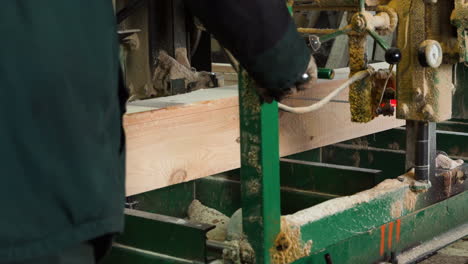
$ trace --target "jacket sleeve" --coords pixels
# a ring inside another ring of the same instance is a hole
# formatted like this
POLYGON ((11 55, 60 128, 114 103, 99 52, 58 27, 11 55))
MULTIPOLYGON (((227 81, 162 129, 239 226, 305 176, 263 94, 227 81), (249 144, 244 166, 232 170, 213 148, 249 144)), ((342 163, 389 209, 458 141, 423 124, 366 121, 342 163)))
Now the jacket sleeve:
POLYGON ((299 34, 286 6, 286 0, 185 0, 192 12, 225 48, 230 50, 240 63, 259 84, 274 94, 292 86, 307 69, 309 61, 311 55, 304 41, 299 34))

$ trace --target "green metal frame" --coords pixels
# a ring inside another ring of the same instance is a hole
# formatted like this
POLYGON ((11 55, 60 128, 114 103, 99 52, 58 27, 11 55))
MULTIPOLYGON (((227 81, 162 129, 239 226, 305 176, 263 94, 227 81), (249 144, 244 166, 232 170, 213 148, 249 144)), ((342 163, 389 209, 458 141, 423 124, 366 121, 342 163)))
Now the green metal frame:
MULTIPOLYGON (((248 240, 255 252, 256 263, 271 263, 270 252, 281 229, 281 215, 293 214, 304 209, 314 210, 315 206, 326 201, 369 189, 382 181, 405 173, 405 128, 399 128, 290 156, 284 159, 278 157, 278 111, 276 103, 262 103, 256 92, 255 84, 243 71, 240 83, 240 98, 242 167, 240 171, 234 171, 153 191, 128 198, 128 202, 140 211, 126 211, 126 231, 117 241, 110 256, 105 263, 120 264, 193 263, 206 263, 208 255, 220 258, 206 246, 206 232, 211 226, 201 226, 185 221, 187 207, 195 197, 209 207, 215 208, 229 216, 239 208, 243 208, 243 224, 248 240), (150 213, 157 213, 173 216, 169 218, 150 213)), ((468 215, 466 204, 468 197, 468 181, 457 185, 452 196, 443 196, 444 177, 433 178, 433 187, 427 192, 418 196, 414 209, 408 208, 402 209, 399 216, 392 214, 393 207, 411 193, 406 185, 378 195, 370 200, 300 226, 302 243, 313 242, 309 257, 298 260, 294 263, 324 263, 331 260, 335 263, 371 263, 375 261, 394 261, 399 254, 430 239, 467 223, 468 215)), ((438 148, 444 150, 450 155, 468 160, 468 121, 461 118, 438 124, 437 138, 438 148)))
POLYGON ((243 219, 243 228, 249 242, 256 253, 256 263, 270 263, 270 250, 273 246, 276 236, 280 230, 280 218, 281 214, 280 207, 279 148, 279 134, 278 107, 276 102, 269 103, 262 103, 260 98, 256 91, 256 84, 243 69, 239 75, 240 130, 241 156, 241 183, 243 219))
POLYGON ((116 247, 119 254, 112 254, 107 263, 124 263, 120 258, 122 253, 138 258, 152 260, 159 259, 176 261, 173 263, 205 263, 207 258, 206 237, 206 233, 214 227, 206 224, 195 223, 178 218, 135 210, 127 209, 125 211, 126 218, 125 233, 118 237, 116 241, 118 243, 116 247))
MULTIPOLYGON (((376 196, 374 200, 353 207, 301 227, 303 243, 309 240, 314 241, 309 257, 297 261, 297 263, 326 263, 325 258, 332 259, 334 263, 369 263, 382 260, 388 261, 394 259, 401 252, 466 223, 468 218, 466 206, 467 191, 451 197, 432 197, 435 192, 431 190, 426 194, 420 196, 414 210, 404 210, 398 218, 390 213, 392 206, 402 200, 409 192, 407 186, 402 186, 390 192, 376 196), (401 233, 397 239, 398 228, 401 233)), ((209 248, 202 249, 205 240, 204 231, 195 231, 180 218, 185 217, 188 204, 195 198, 208 206, 230 215, 245 203, 251 203, 240 194, 240 190, 253 187, 239 175, 239 170, 165 188, 132 197, 137 210, 161 213, 177 217, 168 223, 152 214, 140 216, 127 212, 126 233, 119 239, 106 263, 133 263, 137 264, 174 263, 203 263, 203 254, 211 255, 209 248), (183 243, 175 243, 170 246, 163 237, 190 242, 196 250, 187 252, 188 245, 183 243), (168 224, 178 226, 167 229, 168 224)), ((287 215, 319 204, 332 199, 371 188, 385 178, 392 178, 400 174, 398 170, 404 170, 405 129, 394 129, 336 145, 291 156, 286 159, 271 156, 270 165, 276 161, 280 166, 281 186, 274 187, 280 190, 281 201, 272 206, 281 206, 281 214, 287 215), (402 164, 399 169, 395 164, 402 164), (360 164, 356 164, 356 160, 360 160, 360 164), (339 163, 344 165, 333 165, 339 163)), ((438 143, 440 148, 448 150, 452 149, 451 155, 465 151, 468 142, 468 122, 461 120, 455 120, 439 124, 438 143)), ((253 228, 248 235, 249 241, 257 243, 265 262, 269 260, 268 250, 278 232, 262 229, 264 233, 269 231, 270 245, 265 244, 265 236, 253 228)), ((264 212, 261 208, 268 208, 262 205, 270 201, 257 196, 255 201, 250 204, 255 210, 245 213, 245 220, 251 220, 264 212)), ((270 179, 267 174, 260 174, 256 169, 248 171, 247 179, 258 179, 265 177, 264 183, 270 179)), ((456 188, 468 189, 468 181, 456 188)), ((263 193, 269 187, 264 184, 263 193)), ((255 140, 254 145, 261 143, 255 140)))
MULTIPOLYGON (((402 197, 413 196, 408 184, 377 196, 369 201, 358 203, 346 210, 300 226, 301 234, 301 245, 313 240, 312 255, 296 262, 301 263, 323 257, 331 258, 330 252, 325 257, 324 252, 340 250, 345 250, 341 253, 335 254, 340 263, 369 263, 374 260, 391 261, 398 252, 420 243, 434 236, 466 223, 468 218, 468 212, 463 205, 468 199, 468 193, 464 192, 454 197, 448 199, 439 195, 443 190, 440 184, 436 183, 434 188, 423 194, 416 195, 414 208, 403 207, 397 216, 394 212, 395 204, 402 203, 402 197), (389 231, 390 240, 384 241, 386 225, 391 229, 398 228, 398 241, 392 245, 393 231, 389 231), (432 215, 436 215, 440 221, 448 222, 430 230, 428 225, 433 221, 432 215), (346 243, 353 240, 357 242, 351 246, 355 250, 339 249, 338 245, 346 243), (419 232, 408 232, 410 228, 419 232), (386 243, 390 243, 387 249, 386 243), (364 245, 366 250, 362 250, 364 245)), ((262 104, 256 92, 255 84, 244 71, 240 76, 239 88, 240 92, 241 138, 241 184, 243 203, 245 232, 256 253, 257 263, 273 263, 270 257, 275 238, 279 233, 278 225, 280 221, 279 211, 280 189, 278 182, 279 177, 277 167, 279 163, 278 150, 278 116, 276 103, 262 104), (272 208, 272 211, 265 211, 264 208, 272 208), (252 192, 252 185, 256 191, 252 192)), ((404 130, 394 130, 403 135, 398 135, 397 140, 403 140, 393 153, 399 157, 391 162, 383 159, 388 165, 400 163, 403 171, 405 157, 404 146, 404 130)), ((455 136, 464 140, 468 138, 466 134, 453 132, 439 132, 439 137, 455 136)), ((384 180, 378 177, 378 172, 374 172, 374 181, 384 180)), ((291 170, 299 174, 297 163, 291 170)), ((440 182, 444 179, 433 179, 440 182)), ((321 183, 314 180, 313 184, 321 183)), ((466 183, 462 189, 467 189, 466 183)), ((304 175, 311 175, 309 171, 304 175)))
MULTIPOLYGON (((317 223, 316 228, 325 227, 321 231, 323 242, 312 252, 310 256, 294 263, 323 263, 326 255, 330 255, 334 263, 371 263, 381 261, 390 261, 397 256, 399 252, 403 252, 436 236, 467 223, 468 215, 466 204, 468 197, 468 192, 464 192, 456 196, 423 209, 408 214, 400 218, 394 218, 379 214, 385 211, 377 206, 388 206, 391 201, 392 194, 368 206, 364 205, 359 208, 353 208, 343 213, 349 216, 341 215, 331 216, 336 219, 329 219, 328 224, 317 223), (367 213, 360 216, 367 221, 361 221, 359 225, 353 226, 345 222, 355 218, 359 213, 367 213), (339 230, 342 236, 333 241, 327 237, 332 236, 339 230), (367 212, 362 212, 362 210, 370 210, 367 212)), ((312 224, 309 228, 313 229, 312 224)))

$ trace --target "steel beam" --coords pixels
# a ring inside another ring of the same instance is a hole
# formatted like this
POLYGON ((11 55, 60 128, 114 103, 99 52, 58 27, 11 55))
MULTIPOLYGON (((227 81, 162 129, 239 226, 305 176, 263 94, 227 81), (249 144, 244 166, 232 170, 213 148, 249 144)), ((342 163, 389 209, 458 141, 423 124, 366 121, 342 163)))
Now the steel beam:
POLYGON ((283 158, 281 161, 281 186, 304 190, 337 195, 351 195, 363 190, 369 189, 375 186, 380 176, 381 171, 377 170, 330 164, 304 161, 283 158))
POLYGON ((119 250, 128 251, 134 251, 139 254, 146 252, 154 252, 150 257, 161 256, 170 256, 170 258, 174 258, 186 260, 193 262, 204 263, 206 260, 206 233, 215 226, 192 222, 184 219, 149 213, 137 210, 125 209, 125 231, 122 235, 118 236, 116 242, 122 245, 119 250), (138 250, 132 250, 133 247, 138 250))

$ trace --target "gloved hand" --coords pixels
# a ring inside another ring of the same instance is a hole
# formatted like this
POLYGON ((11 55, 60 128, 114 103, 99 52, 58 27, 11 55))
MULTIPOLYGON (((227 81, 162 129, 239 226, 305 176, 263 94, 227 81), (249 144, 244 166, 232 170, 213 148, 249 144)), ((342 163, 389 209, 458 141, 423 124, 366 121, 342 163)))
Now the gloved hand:
POLYGON ((302 91, 311 88, 317 80, 317 66, 315 60, 311 55, 308 67, 305 73, 309 74, 309 80, 305 82, 298 81, 295 85, 281 90, 271 90, 260 86, 256 87, 258 92, 265 102, 270 103, 274 100, 281 101, 285 97, 298 91, 302 91))

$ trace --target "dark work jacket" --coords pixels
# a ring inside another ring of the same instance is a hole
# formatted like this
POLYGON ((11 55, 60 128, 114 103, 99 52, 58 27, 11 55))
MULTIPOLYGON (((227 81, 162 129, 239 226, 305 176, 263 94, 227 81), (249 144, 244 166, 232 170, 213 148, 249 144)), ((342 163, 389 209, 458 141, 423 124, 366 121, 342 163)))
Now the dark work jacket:
POLYGON ((279 94, 283 89, 292 87, 307 69, 311 55, 304 41, 300 36, 286 6, 286 0, 186 0, 186 3, 194 14, 225 48, 230 50, 240 63, 259 84, 270 91, 272 95, 279 94))
MULTIPOLYGON (((70 246, 108 233, 121 232, 123 227, 124 183, 124 138, 121 119, 126 98, 125 90, 119 84, 118 47, 115 21, 111 0, 2 0, 0 7, 0 174, 0 263, 22 260, 54 254, 70 246)), ((307 68, 309 56, 306 46, 298 34, 282 0, 188 0, 188 4, 209 30, 235 55, 254 78, 268 89, 279 89, 292 85, 307 68)))
POLYGON ((0 7, 0 200, 2 204, 0 214, 0 263, 50 255, 78 243, 107 233, 120 232, 123 227, 124 183, 124 149, 121 116, 124 110, 125 92, 119 89, 119 79, 118 46, 112 1, 108 0, 3 0, 0 7))

